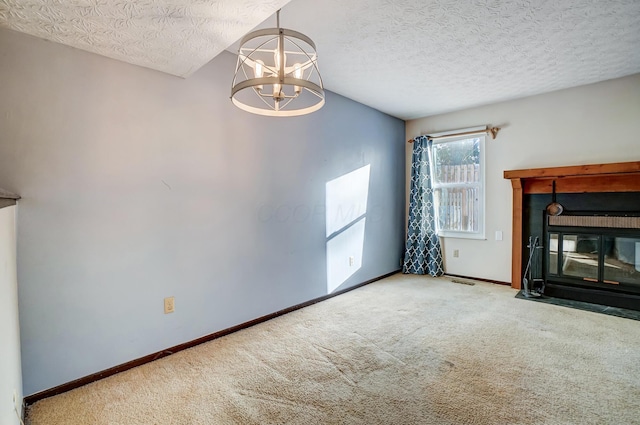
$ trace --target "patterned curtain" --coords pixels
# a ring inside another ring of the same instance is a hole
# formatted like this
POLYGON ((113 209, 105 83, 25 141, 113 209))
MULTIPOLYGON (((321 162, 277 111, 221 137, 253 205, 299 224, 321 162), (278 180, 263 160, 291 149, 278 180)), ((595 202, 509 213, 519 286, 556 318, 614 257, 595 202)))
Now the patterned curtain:
POLYGON ((406 247, 403 268, 403 273, 422 274, 428 274, 432 276, 439 276, 444 274, 440 241, 436 233, 433 194, 430 172, 430 150, 432 143, 425 135, 414 139, 411 179, 409 215, 406 247))

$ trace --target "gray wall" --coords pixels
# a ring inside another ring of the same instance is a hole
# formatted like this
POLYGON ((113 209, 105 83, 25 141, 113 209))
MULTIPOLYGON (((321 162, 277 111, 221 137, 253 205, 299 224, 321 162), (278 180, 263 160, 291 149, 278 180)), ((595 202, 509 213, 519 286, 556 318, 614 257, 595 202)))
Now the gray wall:
POLYGON ((327 294, 325 183, 370 163, 371 171, 362 267, 339 288, 344 288, 399 268, 404 235, 404 122, 329 92, 325 108, 309 116, 280 119, 254 116, 234 108, 228 97, 235 58, 226 52, 185 80, 0 29, 0 186, 22 196, 18 217, 18 269, 20 317, 25 394, 31 394, 162 349, 327 294), (163 297, 175 295, 176 313, 163 315, 163 297))

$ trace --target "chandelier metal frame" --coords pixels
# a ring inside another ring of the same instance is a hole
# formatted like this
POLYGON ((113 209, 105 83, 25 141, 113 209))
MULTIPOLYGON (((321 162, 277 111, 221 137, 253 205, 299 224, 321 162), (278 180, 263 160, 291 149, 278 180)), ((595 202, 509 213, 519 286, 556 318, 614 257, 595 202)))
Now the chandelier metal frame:
POLYGON ((280 27, 278 10, 277 15, 277 27, 257 30, 246 35, 241 41, 231 91, 231 99, 234 105, 247 112, 267 116, 299 116, 316 111, 324 105, 325 101, 323 84, 318 68, 316 46, 310 38, 299 32, 280 27), (273 63, 268 64, 262 59, 273 57, 273 63), (288 65, 287 60, 293 58, 295 63, 288 65))

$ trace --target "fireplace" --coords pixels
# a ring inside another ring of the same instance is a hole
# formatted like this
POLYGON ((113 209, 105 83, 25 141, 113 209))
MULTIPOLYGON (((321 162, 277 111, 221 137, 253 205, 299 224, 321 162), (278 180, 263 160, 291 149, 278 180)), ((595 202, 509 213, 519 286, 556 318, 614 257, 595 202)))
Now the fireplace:
POLYGON ((553 296, 630 309, 640 310, 640 217, 616 215, 592 215, 578 213, 574 215, 548 216, 546 221, 543 268, 542 273, 545 283, 545 295, 553 296))
POLYGON ((534 261, 533 272, 544 284, 544 294, 548 296, 636 310, 640 310, 640 162, 506 171, 505 178, 511 179, 513 190, 513 215, 512 286, 520 289, 529 254, 526 241, 538 237, 541 247, 538 261, 534 261), (557 188, 557 201, 564 206, 563 214, 555 216, 547 214, 546 207, 552 200, 551 190, 555 180, 557 188))

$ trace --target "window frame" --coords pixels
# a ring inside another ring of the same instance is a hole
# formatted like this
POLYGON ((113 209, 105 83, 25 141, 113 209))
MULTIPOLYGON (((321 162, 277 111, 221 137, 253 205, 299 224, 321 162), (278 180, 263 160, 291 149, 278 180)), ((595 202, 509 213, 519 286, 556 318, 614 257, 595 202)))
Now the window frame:
MULTIPOLYGON (((486 174, 485 170, 486 164, 485 156, 486 144, 486 134, 477 134, 479 135, 453 137, 437 141, 434 140, 429 151, 430 158, 431 184, 433 192, 438 188, 465 187, 479 187, 478 203, 479 219, 477 232, 469 231, 444 230, 440 228, 439 208, 434 198, 434 210, 437 235, 444 238, 452 238, 486 240, 485 228, 486 218, 486 174), (479 144, 479 182, 469 183, 437 183, 435 178, 436 174, 435 157, 434 147, 441 144, 457 142, 465 140, 477 139, 480 139, 479 144)), ((486 127, 475 128, 456 130, 455 133, 470 131, 484 131, 486 127)), ((430 135, 434 137, 446 136, 445 132, 437 135, 430 135)))

